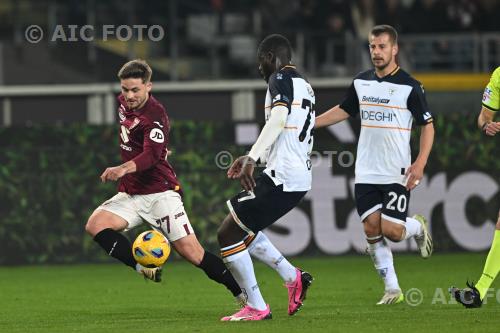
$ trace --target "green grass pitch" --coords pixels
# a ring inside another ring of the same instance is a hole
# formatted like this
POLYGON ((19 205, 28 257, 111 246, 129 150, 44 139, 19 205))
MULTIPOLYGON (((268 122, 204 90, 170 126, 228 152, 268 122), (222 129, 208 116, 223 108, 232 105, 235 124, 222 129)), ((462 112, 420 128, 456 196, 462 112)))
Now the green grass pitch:
POLYGON ((414 307, 408 302, 419 302, 418 291, 406 303, 389 306, 375 306, 381 296, 383 287, 368 256, 361 255, 355 256, 312 258, 295 258, 293 263, 311 272, 315 278, 302 311, 292 317, 287 316, 287 293, 278 275, 267 267, 257 263, 256 270, 262 292, 273 312, 273 319, 262 322, 221 323, 219 318, 232 313, 237 309, 232 297, 223 287, 207 279, 202 271, 180 261, 167 262, 164 272, 164 281, 159 284, 144 281, 138 274, 119 264, 56 266, 0 267, 0 332, 167 332, 171 333, 184 332, 307 332, 499 332, 500 303, 493 297, 480 309, 466 309, 450 300, 447 289, 452 284, 463 286, 466 278, 477 279, 482 269, 485 253, 436 255, 428 260, 423 260, 415 255, 395 255, 395 263, 404 292, 417 287, 422 293, 422 303, 414 307))

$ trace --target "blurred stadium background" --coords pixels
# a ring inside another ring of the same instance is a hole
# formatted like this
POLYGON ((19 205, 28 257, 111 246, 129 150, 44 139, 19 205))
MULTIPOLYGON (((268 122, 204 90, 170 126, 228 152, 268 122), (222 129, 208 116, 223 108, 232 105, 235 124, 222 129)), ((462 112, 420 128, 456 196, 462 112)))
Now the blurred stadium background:
MULTIPOLYGON (((484 140, 475 126, 483 89, 493 69, 500 64, 500 1, 403 0, 345 1, 336 0, 268 1, 181 0, 118 1, 0 0, 0 264, 101 262, 109 260, 84 232, 84 224, 94 208, 116 191, 115 184, 101 184, 98 177, 104 168, 119 161, 116 122, 117 71, 125 61, 138 57, 146 59, 153 67, 154 94, 166 107, 172 122, 170 160, 182 181, 188 213, 202 243, 216 250, 215 230, 226 212, 224 201, 238 190, 238 184, 225 180, 225 170, 217 164, 228 162, 218 153, 226 151, 233 155, 245 152, 255 140, 263 120, 264 81, 258 77, 255 55, 258 42, 268 33, 282 33, 291 40, 295 51, 294 61, 311 81, 317 96, 317 113, 323 112, 340 101, 355 73, 370 67, 366 37, 373 24, 391 24, 400 31, 400 64, 424 83, 430 106, 436 117, 436 141, 423 183, 412 193, 410 213, 420 212, 430 218, 437 252, 482 251, 489 248, 500 201, 498 146, 491 140, 484 140), (121 35, 103 36, 103 25, 160 26, 165 30, 161 40, 142 39, 134 29, 128 41, 121 35), (38 42, 29 41, 28 28, 34 24, 44 31, 38 42), (81 28, 87 25, 94 27, 91 33, 80 34, 81 28)), ((365 243, 353 202, 353 167, 349 165, 349 152, 355 152, 359 125, 355 121, 316 132, 314 184, 303 203, 267 233, 287 255, 340 255, 365 251, 365 243)), ((403 242, 392 246, 395 251, 410 251, 415 245, 403 242)))

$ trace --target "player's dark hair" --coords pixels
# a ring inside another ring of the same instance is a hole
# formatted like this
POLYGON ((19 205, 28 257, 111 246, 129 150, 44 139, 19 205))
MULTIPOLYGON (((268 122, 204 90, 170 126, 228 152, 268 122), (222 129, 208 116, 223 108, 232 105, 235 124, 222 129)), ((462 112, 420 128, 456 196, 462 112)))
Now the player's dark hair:
POLYGON ((142 82, 145 83, 151 81, 152 71, 150 67, 147 62, 141 59, 135 59, 124 64, 118 73, 118 78, 121 80, 131 78, 138 78, 142 79, 142 82))
POLYGON ((389 25, 378 25, 374 27, 373 27, 370 33, 370 35, 372 35, 376 37, 380 35, 385 33, 389 35, 390 39, 393 44, 397 44, 398 42, 398 34, 394 27, 393 27, 389 25))
POLYGON ((260 55, 269 52, 273 53, 276 57, 282 60, 287 62, 287 63, 291 61, 292 57, 292 48, 289 40, 285 37, 279 34, 272 34, 263 39, 258 48, 257 54, 260 55))

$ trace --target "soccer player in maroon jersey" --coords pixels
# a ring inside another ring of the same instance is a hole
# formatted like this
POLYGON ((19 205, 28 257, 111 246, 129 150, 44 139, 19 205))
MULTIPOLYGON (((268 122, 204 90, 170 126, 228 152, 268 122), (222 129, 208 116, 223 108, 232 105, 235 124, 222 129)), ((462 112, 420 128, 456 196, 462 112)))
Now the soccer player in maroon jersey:
POLYGON ((161 230, 177 252, 188 261, 205 272, 209 278, 226 286, 239 301, 244 301, 244 296, 239 286, 220 258, 205 250, 200 244, 185 212, 181 196, 181 187, 173 169, 166 159, 169 130, 169 121, 164 106, 151 95, 151 69, 145 61, 137 59, 126 63, 118 73, 122 91, 118 98, 120 105, 118 111, 120 126, 120 145, 123 164, 107 168, 100 177, 102 181, 119 181, 118 193, 98 207, 90 217, 86 225, 86 230, 101 247, 111 256, 121 261, 147 278, 156 282, 161 281, 161 268, 147 268, 137 263, 134 258, 130 241, 120 232, 140 225, 144 221, 156 229, 161 230))

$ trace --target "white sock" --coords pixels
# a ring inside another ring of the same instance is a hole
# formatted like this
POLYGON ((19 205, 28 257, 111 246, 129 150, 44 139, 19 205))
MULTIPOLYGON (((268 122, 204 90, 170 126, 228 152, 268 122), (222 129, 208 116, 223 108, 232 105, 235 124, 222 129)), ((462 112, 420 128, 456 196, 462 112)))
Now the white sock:
POLYGON ((421 236, 423 232, 423 228, 421 223, 415 219, 407 216, 405 226, 406 228, 406 232, 405 239, 408 239, 417 236, 421 236))
POLYGON ((400 290, 397 277, 395 271, 393 263, 393 258, 392 253, 389 247, 385 244, 385 240, 381 239, 383 240, 372 244, 368 243, 368 251, 373 261, 375 268, 380 276, 383 280, 385 286, 385 290, 400 290))
POLYGON ((263 232, 258 232, 247 248, 252 257, 256 258, 275 270, 276 270, 281 277, 286 283, 290 283, 296 280, 296 269, 281 253, 271 242, 263 232))
POLYGON ((261 311, 267 308, 266 304, 260 292, 254 272, 253 264, 248 250, 244 247, 244 243, 240 242, 231 246, 221 249, 223 260, 239 285, 248 298, 247 304, 251 307, 261 311), (224 256, 224 251, 228 252, 232 250, 236 250, 236 253, 224 256))

